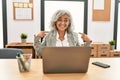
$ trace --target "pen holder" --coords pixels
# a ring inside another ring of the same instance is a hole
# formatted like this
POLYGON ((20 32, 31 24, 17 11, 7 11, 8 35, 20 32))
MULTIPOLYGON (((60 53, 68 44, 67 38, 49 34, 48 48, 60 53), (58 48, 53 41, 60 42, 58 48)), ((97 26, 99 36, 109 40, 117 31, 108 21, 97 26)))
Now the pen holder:
POLYGON ((30 70, 31 63, 32 55, 33 54, 20 54, 23 56, 21 57, 22 56, 18 57, 19 56, 16 57, 17 59, 19 70, 21 72, 29 72, 30 70))

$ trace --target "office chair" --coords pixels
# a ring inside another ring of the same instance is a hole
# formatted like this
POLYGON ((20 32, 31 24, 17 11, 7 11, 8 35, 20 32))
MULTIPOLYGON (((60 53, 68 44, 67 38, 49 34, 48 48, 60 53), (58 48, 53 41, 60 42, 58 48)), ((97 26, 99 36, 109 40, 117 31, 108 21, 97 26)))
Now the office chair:
POLYGON ((23 54, 23 50, 22 49, 12 48, 0 48, 0 59, 15 59, 17 55, 18 51, 19 52, 23 54))

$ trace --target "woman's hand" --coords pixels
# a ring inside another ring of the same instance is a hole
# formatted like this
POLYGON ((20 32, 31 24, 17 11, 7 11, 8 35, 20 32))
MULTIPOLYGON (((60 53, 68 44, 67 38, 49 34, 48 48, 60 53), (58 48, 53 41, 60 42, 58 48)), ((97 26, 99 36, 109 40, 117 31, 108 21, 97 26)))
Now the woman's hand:
POLYGON ((46 31, 39 31, 41 32, 37 34, 37 37, 42 38, 48 33, 50 32, 46 31))
POLYGON ((80 32, 78 33, 81 34, 81 38, 82 38, 84 42, 90 42, 91 44, 92 40, 85 34, 80 32))

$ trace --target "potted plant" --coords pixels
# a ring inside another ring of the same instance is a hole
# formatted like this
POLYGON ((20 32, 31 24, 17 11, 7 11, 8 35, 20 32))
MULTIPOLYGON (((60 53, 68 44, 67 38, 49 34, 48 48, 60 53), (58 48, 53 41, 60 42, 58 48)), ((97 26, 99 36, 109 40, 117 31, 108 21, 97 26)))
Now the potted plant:
POLYGON ((21 41, 22 43, 26 43, 27 35, 28 34, 22 33, 21 32, 20 38, 21 36, 21 41))
POLYGON ((111 50, 114 50, 115 48, 116 41, 115 40, 111 40, 110 42, 109 40, 110 47, 111 45, 111 50))

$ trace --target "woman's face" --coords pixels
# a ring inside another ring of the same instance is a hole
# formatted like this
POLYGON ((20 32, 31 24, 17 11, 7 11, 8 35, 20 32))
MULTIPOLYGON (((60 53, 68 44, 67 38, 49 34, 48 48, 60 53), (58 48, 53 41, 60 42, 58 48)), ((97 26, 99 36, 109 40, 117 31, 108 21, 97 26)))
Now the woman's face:
POLYGON ((69 16, 65 14, 61 16, 56 22, 56 26, 59 32, 60 31, 65 31, 68 27, 70 23, 69 16))

